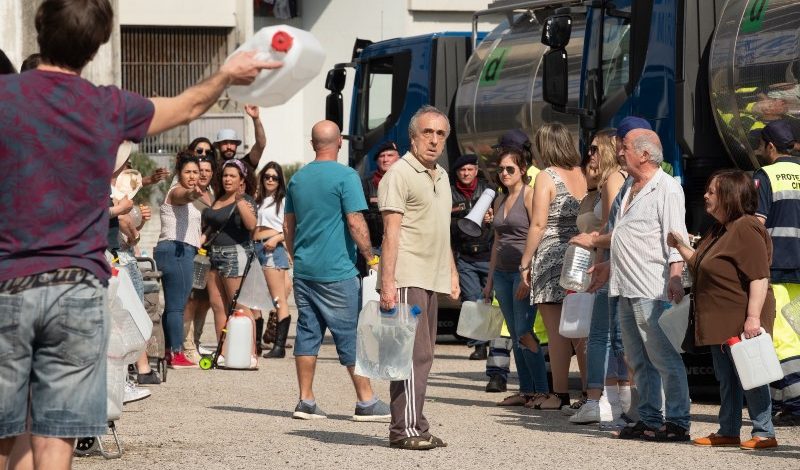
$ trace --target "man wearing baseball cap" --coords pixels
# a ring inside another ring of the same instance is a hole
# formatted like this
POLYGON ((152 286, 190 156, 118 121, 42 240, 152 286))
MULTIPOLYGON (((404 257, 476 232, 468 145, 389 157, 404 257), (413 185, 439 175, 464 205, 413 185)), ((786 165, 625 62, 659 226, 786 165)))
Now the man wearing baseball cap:
MULTIPOLYGON (((250 151, 241 159, 245 164, 250 174, 254 174, 264 150, 266 146, 266 137, 264 129, 259 117, 260 111, 258 106, 250 105, 245 105, 244 110, 252 119, 255 132, 255 142, 250 151)), ((222 161, 217 161, 217 167, 220 168, 223 162, 236 157, 237 149, 242 142, 234 129, 226 128, 218 131, 214 144, 222 161)))
POLYGON ((783 307, 800 296, 800 214, 800 158, 791 155, 797 144, 797 137, 793 134, 791 126, 785 120, 777 120, 768 123, 761 131, 757 151, 766 165, 755 172, 754 181, 759 197, 759 203, 756 215, 770 233, 773 244, 773 253, 770 278, 776 302, 776 317, 773 334, 773 343, 785 375, 784 379, 771 383, 771 389, 774 406, 778 412, 773 421, 776 426, 800 426, 800 376, 794 372, 800 368, 800 338, 789 325, 782 314, 783 307))

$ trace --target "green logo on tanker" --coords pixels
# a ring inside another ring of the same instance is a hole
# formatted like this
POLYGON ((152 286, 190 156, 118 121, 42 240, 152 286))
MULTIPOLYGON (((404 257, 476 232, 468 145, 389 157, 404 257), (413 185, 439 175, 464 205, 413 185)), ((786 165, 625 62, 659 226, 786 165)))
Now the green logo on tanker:
POLYGON ((498 80, 504 65, 509 47, 496 47, 490 54, 487 59, 481 72, 480 85, 494 85, 498 80))
POLYGON ((763 21, 767 8, 768 0, 750 0, 745 10, 742 21, 741 28, 741 33, 752 33, 760 31, 763 25, 763 21))

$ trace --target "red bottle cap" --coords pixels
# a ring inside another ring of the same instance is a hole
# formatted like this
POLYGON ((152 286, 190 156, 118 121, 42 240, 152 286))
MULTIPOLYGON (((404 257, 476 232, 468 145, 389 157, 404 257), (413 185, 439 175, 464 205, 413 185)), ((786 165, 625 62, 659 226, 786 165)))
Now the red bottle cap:
POLYGON ((741 342, 741 340, 738 336, 734 336, 725 341, 727 342, 726 343, 729 347, 741 342))
POLYGON ((278 52, 288 52, 293 44, 293 38, 287 33, 283 31, 278 31, 273 35, 272 40, 272 49, 278 52))
POLYGON ((117 268, 113 267, 111 268, 112 276, 114 277, 118 276, 119 270, 117 268))

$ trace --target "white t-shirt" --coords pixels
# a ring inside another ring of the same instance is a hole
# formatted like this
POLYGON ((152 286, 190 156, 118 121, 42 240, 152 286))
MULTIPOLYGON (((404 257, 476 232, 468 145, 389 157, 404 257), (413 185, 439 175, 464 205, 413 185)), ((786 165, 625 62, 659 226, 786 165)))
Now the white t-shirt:
POLYGON ((279 212, 272 196, 267 196, 263 201, 259 207, 257 215, 257 226, 270 228, 282 232, 283 230, 283 226, 285 206, 285 200, 281 201, 279 212))

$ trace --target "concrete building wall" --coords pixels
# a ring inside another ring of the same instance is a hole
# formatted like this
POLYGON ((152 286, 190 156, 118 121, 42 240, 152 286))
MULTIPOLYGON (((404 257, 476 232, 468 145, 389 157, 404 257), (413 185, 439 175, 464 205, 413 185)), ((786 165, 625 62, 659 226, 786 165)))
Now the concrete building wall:
MULTIPOLYGON (((473 12, 487 7, 491 0, 298 0, 300 16, 287 21, 272 18, 257 20, 260 25, 286 24, 310 31, 326 49, 326 57, 319 75, 303 90, 284 105, 262 109, 262 117, 268 141, 264 159, 283 163, 306 162, 314 158, 309 142, 311 125, 324 118, 324 101, 328 91, 323 88, 326 72, 336 63, 349 61, 356 37, 377 41, 385 39, 442 31, 470 31, 473 12)), ((121 84, 119 25, 178 26, 215 26, 231 28, 232 43, 240 44, 254 33, 253 0, 112 0, 117 26, 110 42, 102 47, 95 59, 85 70, 83 76, 99 84, 121 84)), ((27 55, 36 51, 34 17, 41 0, 1 0, 0 8, 0 45, 17 67, 27 55)), ((352 79, 351 73, 344 91, 345 134, 348 126, 352 79)), ((246 126, 244 140, 247 145, 252 145, 254 138, 251 119, 245 119, 246 126)), ((481 23, 481 30, 491 29, 499 18, 495 17, 481 23)), ((347 161, 345 145, 340 154, 340 161, 347 161)))

